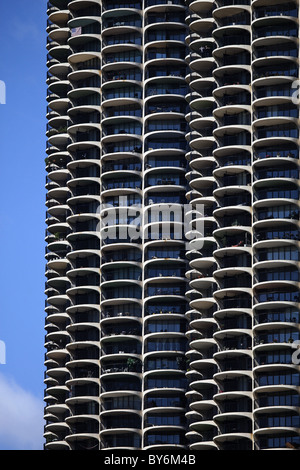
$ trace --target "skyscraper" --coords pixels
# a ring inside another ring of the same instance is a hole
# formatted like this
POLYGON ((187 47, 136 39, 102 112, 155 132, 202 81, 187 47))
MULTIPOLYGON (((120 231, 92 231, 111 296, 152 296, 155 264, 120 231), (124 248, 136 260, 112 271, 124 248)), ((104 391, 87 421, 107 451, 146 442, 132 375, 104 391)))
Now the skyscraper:
POLYGON ((299 332, 299 237, 298 104, 294 94, 298 75, 298 3, 263 0, 216 1, 152 0, 137 1, 51 0, 48 5, 48 86, 47 169, 46 298, 45 449, 184 449, 188 450, 294 448, 300 444, 299 401, 299 365, 295 355, 299 332), (203 231, 187 245, 186 238, 200 226, 203 231))

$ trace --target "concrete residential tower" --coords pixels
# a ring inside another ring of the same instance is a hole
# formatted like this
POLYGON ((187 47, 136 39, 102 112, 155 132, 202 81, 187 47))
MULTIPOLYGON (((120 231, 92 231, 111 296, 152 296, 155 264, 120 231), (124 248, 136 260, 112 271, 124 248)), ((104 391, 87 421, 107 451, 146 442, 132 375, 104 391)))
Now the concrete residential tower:
POLYGON ((52 0, 48 2, 47 49, 48 85, 46 182, 47 198, 46 263, 45 450, 82 450, 117 449, 172 450, 252 450, 300 447, 300 357, 296 348, 299 340, 299 112, 298 97, 299 61, 298 2, 278 0, 115 0, 52 0))

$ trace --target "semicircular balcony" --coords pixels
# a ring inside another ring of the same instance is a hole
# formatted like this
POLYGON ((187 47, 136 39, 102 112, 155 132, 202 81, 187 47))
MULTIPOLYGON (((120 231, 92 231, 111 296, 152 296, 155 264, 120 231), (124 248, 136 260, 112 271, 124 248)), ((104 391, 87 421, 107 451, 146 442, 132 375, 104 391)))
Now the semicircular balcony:
POLYGON ((49 82, 47 93, 47 100, 49 104, 48 107, 49 114, 49 118, 54 117, 66 115, 66 111, 67 107, 66 104, 68 93, 71 88, 66 76, 57 73, 55 77, 53 73, 48 72, 51 77, 56 79, 50 83, 49 82))
MULTIPOLYGON (((150 291, 148 297, 145 297, 145 307, 144 305, 145 318, 153 324, 153 329, 162 322, 163 325, 169 318, 171 322, 173 317, 176 322, 175 325, 179 325, 183 320, 186 309, 186 300, 184 296, 180 295, 180 291, 173 290, 167 293, 167 297, 163 295, 157 288, 154 292, 150 291)), ((148 247, 156 250, 157 242, 153 243, 149 242, 148 247)), ((178 245, 181 250, 183 245, 178 245)), ((166 322, 166 328, 169 326, 166 322)))
POLYGON ((231 450, 235 449, 244 450, 252 450, 253 444, 253 439, 252 435, 253 425, 250 413, 227 413, 222 415, 218 415, 215 419, 218 424, 219 430, 219 434, 214 438, 214 442, 218 445, 218 450, 231 450))
MULTIPOLYGON (((263 450, 267 449, 278 450, 294 450, 298 448, 299 444, 299 427, 289 426, 284 427, 280 426, 276 426, 271 429, 267 426, 266 428, 260 428, 256 430, 254 436, 257 449, 263 450)), ((268 422, 272 422, 280 420, 290 422, 297 422, 297 417, 293 413, 288 416, 281 416, 281 412, 279 416, 273 417, 264 417, 258 422, 260 423, 267 424, 268 422)))
POLYGON ((298 71, 295 62, 295 58, 291 56, 291 57, 285 55, 281 56, 272 55, 268 57, 260 58, 255 60, 254 68, 253 85, 255 88, 263 86, 265 87, 269 86, 271 87, 275 85, 281 85, 285 84, 289 81, 293 80, 298 77, 298 71))
POLYGON ((298 366, 291 363, 286 363, 285 359, 282 363, 278 363, 279 357, 284 353, 284 343, 279 350, 279 343, 272 346, 269 344, 257 346, 265 356, 268 362, 259 362, 254 370, 255 376, 255 386, 254 391, 256 408, 255 406, 254 416, 256 425, 255 432, 255 441, 258 448, 263 449, 267 447, 272 448, 285 448, 287 439, 291 444, 290 448, 293 448, 293 440, 296 444, 299 437, 298 412, 294 412, 298 409, 299 395, 297 390, 299 382, 298 366), (276 346, 278 355, 274 354, 276 346))
POLYGON ((231 248, 237 255, 241 250, 246 253, 251 244, 251 234, 249 222, 249 211, 245 210, 238 210, 227 208, 217 212, 221 215, 217 217, 224 226, 214 230, 214 235, 218 244, 213 255, 217 257, 225 253, 225 249, 231 248))
POLYGON ((167 155, 171 151, 179 153, 184 153, 186 149, 185 133, 181 131, 171 131, 156 131, 148 133, 145 137, 144 151, 148 153, 146 154, 148 159, 151 151, 151 157, 152 153, 156 155, 167 155), (168 138, 165 137, 168 135, 168 138))
POLYGON ((73 214, 90 213, 98 213, 99 205, 99 198, 97 192, 97 186, 96 181, 100 174, 98 160, 85 158, 83 152, 78 158, 78 160, 73 160, 67 165, 72 178, 69 181, 69 186, 71 193, 68 199, 68 203, 73 213, 73 214))
POLYGON ((141 313, 141 303, 138 299, 114 298, 110 298, 112 299, 102 300, 103 311, 101 319, 106 326, 107 322, 107 329, 110 323, 116 320, 118 322, 126 321, 130 322, 132 321, 140 323, 141 313))
POLYGON ((153 23, 151 21, 152 17, 150 16, 152 13, 155 14, 159 12, 165 12, 170 11, 178 13, 182 13, 184 10, 184 4, 183 0, 179 0, 174 3, 170 6, 167 2, 167 0, 146 0, 146 3, 145 8, 147 8, 147 12, 149 15, 149 19, 148 24, 149 24, 153 23))
POLYGON ((141 42, 140 35, 137 35, 137 37, 134 41, 130 40, 126 41, 126 37, 124 37, 123 41, 119 40, 114 43, 113 39, 109 41, 110 36, 107 37, 107 41, 103 45, 103 49, 102 49, 104 60, 104 64, 111 63, 117 61, 129 61, 127 60, 133 61, 132 57, 136 57, 135 61, 139 62, 138 57, 142 50, 141 46, 141 42))
MULTIPOLYGON (((203 410, 211 415, 215 412, 213 407, 207 405, 212 402, 214 396, 217 392, 217 388, 218 388, 217 384, 213 378, 213 373, 214 369, 211 367, 206 369, 201 372, 201 376, 197 380, 191 381, 189 385, 189 389, 193 391, 193 393, 197 393, 194 403, 195 407, 196 407, 203 402, 203 406, 206 402, 207 407, 203 410)), ((203 408, 199 410, 199 414, 202 415, 203 411, 202 412, 203 408)), ((190 407, 192 406, 192 402, 190 399, 190 407)), ((205 438, 210 441, 211 439, 205 438)))
POLYGON ((289 124, 292 125, 298 117, 298 110, 296 105, 286 100, 278 104, 272 104, 265 100, 261 100, 256 103, 254 110, 254 126, 268 126, 282 124, 286 126, 289 124))
POLYGON ((76 117, 73 119, 75 120, 74 124, 87 123, 97 123, 97 111, 99 114, 100 106, 100 101, 99 88, 100 82, 98 73, 94 71, 83 74, 85 78, 80 78, 80 75, 78 74, 70 79, 72 84, 72 89, 69 91, 68 96, 72 104, 72 108, 77 108, 70 111, 73 116, 79 112, 80 112, 76 122, 76 117), (90 115, 87 120, 84 120, 85 116, 83 112, 90 113, 94 112, 94 115, 90 115), (78 122, 81 118, 82 122, 78 122))
POLYGON ((66 169, 64 164, 60 163, 59 165, 51 163, 47 166, 48 174, 46 178, 46 183, 45 187, 48 192, 52 191, 46 201, 47 208, 49 213, 55 216, 55 214, 59 215, 63 215, 63 210, 66 217, 68 208, 66 204, 67 194, 67 183, 70 177, 70 172, 66 169))
POLYGON ((112 266, 112 263, 118 263, 119 266, 125 265, 126 266, 130 265, 131 266, 139 267, 142 259, 141 247, 139 243, 131 243, 131 247, 127 242, 122 242, 116 238, 114 241, 110 239, 110 243, 104 244, 101 248, 102 264, 103 268, 108 268, 112 266))
POLYGON ((266 242, 269 240, 281 239, 298 240, 298 211, 296 207, 296 202, 298 198, 298 186, 295 179, 277 178, 255 181, 255 242, 260 243, 263 241, 266 242), (267 209, 266 199, 272 202, 267 209), (264 213, 266 217, 262 219, 264 213))
POLYGON ((108 27, 103 29, 102 34, 104 50, 102 51, 105 53, 113 52, 115 47, 118 46, 124 47, 124 50, 126 50, 126 45, 132 45, 141 46, 142 40, 140 29, 139 27, 130 24, 130 21, 127 25, 123 25, 118 27, 108 27))
MULTIPOLYGON (((55 88, 57 89, 58 86, 60 81, 65 82, 68 78, 68 74, 70 73, 71 69, 70 64, 67 62, 60 62, 53 59, 48 63, 49 67, 47 73, 49 80, 47 80, 47 84, 52 86, 57 85, 55 88)), ((51 107, 53 105, 52 104, 56 104, 56 101, 57 97, 53 96, 51 100, 51 107)), ((51 55, 49 58, 50 59, 51 55)))
POLYGON ((269 217, 265 220, 259 219, 262 215, 267 213, 265 208, 262 204, 260 209, 257 209, 256 215, 258 220, 255 223, 255 248, 259 249, 264 247, 267 248, 273 245, 272 240, 282 240, 283 246, 287 241, 296 242, 299 240, 299 233, 297 220, 294 220, 286 215, 292 213, 288 211, 294 211, 294 205, 288 203, 284 205, 280 199, 276 204, 272 205, 268 213, 269 217), (286 207, 286 214, 284 211, 286 207))
POLYGON ((129 430, 127 431, 122 429, 113 430, 102 433, 101 448, 103 450, 135 450, 141 448, 141 436, 139 430, 129 430))
POLYGON ((126 8, 126 4, 124 7, 120 6, 120 8, 112 8, 112 5, 111 5, 102 12, 103 22, 103 38, 112 37, 117 34, 135 34, 140 33, 142 25, 142 21, 140 13, 139 8, 134 8, 135 4, 132 8, 126 8))
POLYGON ((247 121, 248 112, 245 113, 245 117, 246 121, 243 121, 244 113, 242 112, 233 117, 233 119, 231 115, 225 120, 222 122, 226 125, 222 125, 214 130, 214 136, 217 142, 218 148, 219 149, 223 147, 238 147, 243 150, 247 151, 250 144, 250 127, 247 121), (233 122, 233 124, 230 123, 233 122), (245 122, 245 124, 242 123, 245 122))
POLYGON ((250 7, 246 1, 244 4, 230 4, 225 2, 219 1, 214 10, 213 15, 218 24, 219 27, 223 26, 246 25, 250 23, 250 17, 249 13, 250 11, 250 7))
POLYGON ((141 290, 141 281, 131 280, 121 280, 109 281, 106 287, 102 286, 101 304, 104 308, 113 305, 121 305, 129 303, 130 299, 134 299, 134 303, 138 304, 142 301, 140 301, 142 293, 141 290))
POLYGON ((73 71, 76 71, 84 69, 96 69, 99 62, 101 58, 100 48, 100 44, 98 39, 97 39, 81 44, 81 47, 75 48, 73 45, 73 51, 68 57, 69 64, 71 65, 73 71))
MULTIPOLYGON (((126 434, 129 439, 132 437, 132 433, 140 434, 141 423, 141 419, 140 412, 133 410, 130 411, 121 409, 117 411, 109 410, 101 413, 101 427, 100 436, 103 440, 107 438, 112 438, 116 433, 116 435, 120 434, 121 430, 125 440, 126 438, 126 434)), ((117 444, 116 447, 120 447, 117 444)))
POLYGON ((192 131, 186 135, 191 151, 197 152, 201 154, 205 154, 212 155, 213 150, 215 147, 215 138, 213 137, 213 133, 214 127, 213 122, 210 121, 208 127, 203 127, 196 131, 192 131))
POLYGON ((68 291, 70 295, 74 295, 77 291, 77 289, 83 291, 90 288, 93 290, 94 286, 96 291, 100 280, 98 271, 98 267, 81 267, 79 268, 68 271, 67 275, 71 285, 68 291))
MULTIPOLYGON (((145 100, 146 110, 147 120, 149 119, 153 120, 153 118, 162 120, 167 118, 176 119, 184 117, 186 103, 184 101, 184 96, 186 92, 186 87, 184 83, 176 77, 171 77, 153 77, 148 83, 146 90, 146 96, 145 100), (180 112, 180 115, 176 114, 180 112)), ((184 122, 182 119, 182 128, 183 126, 184 122)))
POLYGON ((186 16, 186 22, 191 32, 198 34, 202 37, 211 37, 213 29, 215 28, 215 24, 214 20, 212 16, 212 11, 210 8, 209 11, 202 12, 204 14, 198 13, 192 13, 186 16))
MULTIPOLYGON (((147 222, 158 222, 159 220, 155 214, 156 210, 161 210, 161 204, 184 204, 184 198, 186 183, 184 176, 184 169, 179 167, 170 168, 162 166, 149 170, 145 176, 145 204, 154 207, 149 207, 149 214, 147 222), (155 204, 159 204, 156 208, 155 204)), ((168 205, 166 205, 166 211, 170 211, 168 205)), ((149 157, 148 162, 153 160, 149 157)), ((180 210, 180 205, 177 209, 180 210)), ((163 160, 164 156, 160 159, 163 160)))
POLYGON ((293 343, 299 339, 299 329, 297 326, 282 322, 276 323, 275 322, 267 325, 257 325, 254 332, 255 336, 254 341, 255 346, 254 351, 255 362, 257 366, 261 365, 279 363, 292 363, 292 358, 295 347, 294 347, 293 343))
POLYGON ((102 137, 101 142, 104 148, 104 154, 108 154, 119 153, 122 157, 126 157, 126 153, 141 153, 142 144, 141 133, 141 124, 134 120, 131 123, 130 120, 124 123, 121 118, 121 122, 115 124, 107 127, 102 137))
POLYGON ((201 268, 201 266, 199 270, 199 268, 192 271, 189 271, 185 274, 189 281, 189 285, 192 289, 199 290, 204 289, 209 289, 214 283, 213 271, 210 267, 210 269, 201 268))
POLYGON ((140 46, 122 44, 122 45, 107 46, 107 52, 104 56, 103 61, 103 73, 105 76, 109 76, 113 73, 120 70, 120 67, 126 70, 132 69, 132 74, 135 69, 138 73, 138 69, 141 70, 142 57, 141 50, 140 46))
POLYGON ((135 10, 139 11, 142 7, 141 2, 138 0, 136 1, 134 0, 130 2, 127 2, 123 0, 121 0, 114 4, 109 3, 111 2, 104 2, 103 9, 103 13, 107 14, 111 14, 113 10, 118 10, 116 11, 123 10, 128 10, 128 12, 135 12, 135 10))
MULTIPOLYGON (((92 387, 99 382, 99 330, 94 324, 93 328, 85 324, 80 325, 78 324, 71 330, 72 336, 74 339, 74 343, 69 343, 67 347, 70 354, 69 360, 66 364, 70 375, 68 381, 68 385, 72 387, 78 384, 87 387, 92 387), (89 338, 87 342, 86 342, 80 338, 89 338)), ((70 398, 70 403, 76 403, 76 399, 71 397, 70 398)))
MULTIPOLYGON (((166 22, 162 21, 154 22, 153 20, 155 17, 155 9, 158 14, 158 10, 157 7, 149 11, 150 14, 149 19, 150 20, 146 26, 145 32, 146 30, 145 40, 147 44, 153 45, 161 41, 165 41, 166 46, 168 44, 172 45, 171 41, 177 41, 181 44, 184 44, 185 40, 186 32, 186 27, 184 24, 179 26, 176 21, 172 21, 166 22)), ((172 6, 168 5, 167 11, 171 11, 171 8, 175 7, 177 10, 177 5, 179 5, 179 2, 171 4, 172 6)), ((162 13, 162 8, 166 8, 162 3, 160 8, 160 13, 162 13)), ((158 19, 163 19, 159 13, 157 16, 158 19)), ((172 10, 175 12, 176 10, 172 10)), ((176 18, 174 15, 174 19, 176 18)))
POLYGON ((103 120, 103 135, 102 139, 104 143, 109 142, 112 140, 108 136, 113 136, 119 134, 135 134, 137 139, 141 132, 141 119, 137 116, 128 116, 120 116, 108 117, 103 120))
MULTIPOLYGON (((218 127, 214 131, 214 135, 218 140, 220 144, 220 147, 230 144, 230 142, 227 142, 232 134, 234 128, 238 134, 244 131, 245 135, 249 128, 251 120, 251 114, 249 106, 234 104, 236 105, 232 105, 222 106, 214 110, 214 116, 218 127)), ((247 136, 246 139, 247 142, 247 136)))
MULTIPOLYGON (((219 384, 222 391, 223 389, 223 382, 230 378, 246 376, 249 376, 251 371, 252 357, 252 344, 251 331, 244 328, 232 328, 232 329, 217 331, 214 336, 219 346, 219 351, 215 352, 213 357, 218 367, 218 371, 214 374, 214 378, 219 384)), ((238 324, 238 318, 230 317, 233 326, 238 324)))
POLYGON ((99 424, 98 420, 93 420, 87 424, 85 424, 85 417, 77 423, 72 423, 72 428, 71 426, 70 433, 66 437, 66 441, 70 446, 72 450, 94 450, 94 451, 99 449, 99 424))
MULTIPOLYGON (((135 68, 130 69, 119 66, 119 74, 115 71, 109 72, 103 76, 103 90, 102 101, 104 107, 128 105, 133 104, 139 104, 142 96, 141 89, 141 83, 140 85, 141 77, 140 72, 135 68)), ((105 109, 106 113, 110 112, 105 109)))
POLYGON ((214 59, 212 55, 214 44, 206 39, 206 40, 193 41, 190 47, 190 53, 186 56, 186 60, 192 72, 200 75, 207 76, 211 75, 215 67, 215 63, 214 59))
MULTIPOLYGON (((140 340, 141 334, 141 327, 140 320, 135 318, 128 318, 124 315, 120 315, 121 318, 117 317, 118 318, 112 317, 107 316, 101 319, 101 324, 103 328, 103 335, 101 340, 104 346, 104 347, 113 345, 113 343, 120 343, 121 341, 130 340, 132 344, 132 350, 134 350, 134 342, 136 346, 140 340)), ((131 346, 128 342, 127 346, 131 346)), ((125 342, 124 345, 126 346, 125 342)))
POLYGON ((90 18, 83 21, 81 21, 78 19, 71 21, 69 24, 71 30, 71 34, 68 40, 68 44, 71 49, 73 53, 87 51, 97 51, 99 44, 101 30, 99 21, 92 18, 90 18))
MULTIPOLYGON (((51 361, 55 361, 57 366, 64 366, 69 357, 69 353, 67 350, 66 345, 69 338, 68 333, 63 335, 59 335, 59 337, 56 337, 56 341, 49 341, 44 345, 47 349, 46 358, 51 361)), ((59 383, 53 387, 58 387, 58 390, 65 384, 59 383)), ((53 395, 53 393, 50 394, 53 395)))
POLYGON ((156 429, 146 432, 144 436, 144 450, 151 450, 162 451, 175 449, 186 449, 186 444, 185 433, 182 425, 178 430, 177 426, 172 427, 170 426, 161 426, 161 428, 156 429))
POLYGON ((83 21, 84 25, 86 20, 98 19, 101 15, 100 8, 96 1, 96 0, 73 0, 67 5, 71 13, 72 17, 70 25, 72 25, 72 21, 83 21))
POLYGON ((138 341, 134 340, 133 344, 128 343, 126 348, 123 341, 123 345, 116 342, 114 348, 107 345, 104 354, 100 356, 101 372, 105 381, 106 387, 104 386, 103 391, 132 390, 140 391, 141 359, 141 346, 138 341), (135 347, 140 349, 133 349, 132 347, 135 343, 135 347), (128 350, 128 351, 120 349, 122 347, 128 350))
POLYGON ((171 28, 177 28, 181 30, 185 25, 185 7, 182 0, 172 4, 168 4, 165 0, 147 0, 145 7, 145 27, 147 32, 151 32, 158 23, 160 28, 164 28, 168 30, 171 28))
MULTIPOLYGON (((140 66, 138 63, 130 61, 131 56, 127 57, 125 54, 120 52, 118 56, 115 52, 115 60, 107 58, 107 62, 103 69, 103 104, 111 109, 106 110, 106 115, 110 111, 115 111, 110 106, 123 106, 136 105, 137 108, 140 103, 141 95, 141 89, 140 85, 141 77, 141 71, 140 66)), ((133 114, 128 111, 124 114, 133 114)), ((135 60, 139 60, 137 56, 135 60)))
POLYGON ((52 47, 49 47, 48 50, 49 50, 47 58, 48 59, 47 63, 47 67, 50 69, 51 66, 61 64, 65 64, 68 62, 68 58, 72 51, 65 41, 64 41, 60 43, 62 44, 56 43, 50 43, 52 47))
MULTIPOLYGON (((213 111, 213 106, 204 107, 200 109, 199 107, 197 112, 198 116, 196 117, 194 116, 190 119, 189 124, 191 130, 191 134, 187 134, 188 141, 192 141, 198 137, 212 136, 213 132, 216 127, 216 121, 212 115, 213 111)), ((194 100, 191 104, 191 107, 197 107, 197 104, 199 104, 199 99, 198 101, 194 100)), ((205 105, 205 103, 202 99, 201 105, 205 105)))
POLYGON ((298 28, 297 21, 296 17, 285 15, 281 12, 277 15, 267 15, 265 18, 261 15, 256 15, 254 12, 255 17, 252 23, 253 31, 253 44, 256 46, 260 44, 261 38, 273 38, 277 39, 278 44, 283 36, 284 39, 289 38, 297 37, 298 33, 298 28))
MULTIPOLYGON (((45 215, 47 216, 46 222, 48 226, 46 234, 51 238, 46 237, 48 242, 53 241, 58 238, 66 236, 70 231, 70 226, 67 221, 68 214, 70 216, 70 211, 64 207, 57 207, 56 205, 56 209, 49 208, 49 212, 45 215)), ((58 198, 67 194, 67 188, 65 187, 61 188, 59 187, 48 191, 54 194, 50 197, 53 198, 58 196, 58 198)), ((62 205, 65 206, 65 204, 62 205)))
POLYGON ((109 101, 109 103, 103 102, 103 120, 102 118, 103 126, 103 135, 107 134, 111 131, 118 132, 117 125, 121 126, 119 132, 126 132, 126 127, 130 128, 131 126, 138 125, 141 120, 142 113, 141 112, 141 108, 139 100, 128 98, 121 98, 121 97, 117 100, 109 101), (125 128, 122 129, 122 124, 125 128))
MULTIPOLYGON (((261 376, 259 380, 267 384, 269 379, 270 384, 266 386, 262 385, 256 388, 254 393, 255 399, 255 405, 254 416, 256 423, 255 439, 257 448, 262 449, 267 447, 272 448, 286 448, 286 442, 290 442, 289 446, 292 450, 299 439, 299 426, 297 422, 298 418, 299 394, 295 385, 281 384, 276 385, 276 378, 279 373, 275 371, 272 377, 268 371, 265 377, 261 376)), ((283 372, 283 378, 286 374, 283 372)))
POLYGON ((282 306, 289 307, 294 307, 299 300, 298 286, 298 282, 294 281, 280 280, 275 281, 262 281, 257 283, 254 289, 255 297, 255 309, 261 310, 268 307, 270 302, 274 302, 274 307, 278 309, 278 308, 282 306))
POLYGON ((226 6, 222 6, 214 10, 213 14, 215 22, 215 28, 213 32, 213 36, 217 44, 217 49, 229 47, 229 48, 235 45, 243 46, 247 49, 246 45, 250 45, 250 10, 248 5, 228 5, 226 6))
POLYGON ((215 251, 214 255, 217 265, 214 270, 214 275, 217 280, 219 279, 220 281, 228 276, 233 275, 236 273, 241 275, 247 273, 251 273, 251 264, 252 264, 250 252, 250 247, 225 247, 215 251))
POLYGON ((69 220, 70 224, 72 225, 73 233, 78 232, 82 232, 90 230, 93 231, 97 231, 97 219, 99 219, 99 183, 97 178, 92 176, 84 176, 80 177, 80 172, 77 172, 78 178, 71 179, 68 183, 71 193, 68 202, 73 213, 69 220))
POLYGON ((71 67, 71 72, 69 75, 69 79, 81 79, 86 77, 86 73, 81 73, 84 71, 91 75, 98 71, 99 74, 100 66, 100 60, 101 56, 100 51, 99 40, 94 40, 93 44, 87 43, 86 46, 87 51, 78 49, 79 52, 75 52, 69 56, 68 60, 71 67))
POLYGON ((50 279, 46 282, 45 289, 45 295, 47 295, 47 302, 53 305, 58 306, 62 306, 66 304, 67 302, 67 298, 64 294, 64 289, 68 288, 70 284, 66 276, 62 277, 57 277, 54 279, 50 279))
POLYGON ((71 299, 72 305, 75 307, 87 305, 91 305, 92 307, 99 302, 99 281, 97 278, 97 274, 93 274, 90 279, 88 276, 84 275, 75 278, 75 281, 67 292, 68 297, 71 299))
MULTIPOLYGON (((259 177, 254 183, 256 191, 255 194, 255 227, 258 229, 271 224, 267 222, 263 224, 263 217, 265 214, 265 219, 280 219, 277 221, 279 228, 284 222, 288 226, 297 225, 298 215, 298 211, 296 205, 296 201, 298 198, 298 193, 297 178, 298 172, 297 168, 293 167, 289 169, 289 164, 284 171, 280 166, 273 168, 267 166, 267 169, 256 173, 259 177), (268 210, 266 206, 266 199, 268 198, 270 205, 268 210)), ((293 237, 285 237, 284 235, 278 238, 295 238, 293 237)), ((257 238, 257 242, 261 239, 257 238)))
POLYGON ((99 415, 104 418, 108 423, 112 418, 113 427, 118 427, 113 422, 116 418, 119 413, 133 419, 141 415, 141 401, 139 392, 132 391, 131 393, 122 390, 118 392, 119 391, 103 392, 102 395, 102 410, 99 415))
MULTIPOLYGON (((186 402, 183 389, 179 389, 165 388, 166 389, 156 388, 154 391, 150 389, 145 392, 144 399, 144 403, 145 417, 152 416, 151 420, 152 419, 158 423, 159 417, 161 414, 172 416, 170 415, 175 415, 183 417, 185 412, 186 402)), ((171 376, 169 370, 166 373, 166 380, 171 376)), ((151 428, 150 422, 148 428, 151 428)))
POLYGON ((299 257, 296 246, 298 241, 294 240, 290 240, 282 239, 278 240, 274 239, 267 243, 256 244, 254 252, 254 262, 253 267, 256 269, 266 269, 280 267, 292 269, 296 268, 298 263, 299 257))
POLYGON ((295 2, 286 3, 280 2, 274 5, 269 4, 267 0, 262 2, 260 0, 256 0, 253 2, 254 12, 253 19, 257 19, 267 17, 279 17, 284 16, 288 17, 297 18, 298 12, 297 6, 295 2))
MULTIPOLYGON (((213 175, 218 185, 218 188, 214 192, 215 197, 221 200, 226 193, 226 188, 230 191, 228 194, 233 194, 235 187, 241 194, 241 190, 245 191, 249 191, 249 187, 251 183, 251 170, 248 166, 244 165, 231 165, 229 166, 220 167, 214 171, 213 175)), ((222 211, 220 211, 217 213, 221 215, 222 211)), ((216 215, 218 208, 215 212, 216 215)))
MULTIPOLYGON (((242 106, 250 104, 250 94, 251 92, 249 84, 250 80, 247 69, 245 69, 243 73, 239 72, 233 73, 233 69, 227 72, 226 73, 226 66, 223 70, 223 73, 218 80, 218 85, 213 91, 213 95, 215 99, 216 99, 220 106, 233 106, 237 105, 242 106)), ((236 66, 236 70, 238 69, 236 66)))
POLYGON ((68 25, 67 24, 70 14, 67 8, 66 9, 67 5, 63 5, 61 8, 53 5, 47 10, 48 20, 48 33, 52 30, 51 26, 54 25, 59 28, 59 27, 63 27, 68 25))
POLYGON ((293 188, 298 179, 299 173, 298 165, 296 160, 286 157, 279 150, 275 156, 270 155, 267 159, 258 159, 253 163, 254 177, 254 186, 257 190, 258 196, 254 204, 256 215, 256 220, 262 220, 262 212, 268 210, 268 204, 270 205, 270 215, 266 215, 266 219, 272 217, 278 218, 282 215, 283 218, 288 218, 297 219, 298 212, 293 199, 297 198, 296 194, 287 192, 285 194, 284 188, 293 188), (274 193, 274 197, 267 203, 264 192, 268 191, 272 183, 278 184, 280 180, 279 190, 278 194, 274 193), (290 204, 290 210, 287 209, 290 204))
MULTIPOLYGON (((159 434, 160 430, 164 432, 167 430, 170 432, 174 431, 181 432, 185 429, 185 422, 184 413, 177 413, 171 410, 165 409, 158 412, 152 409, 145 412, 144 419, 144 438, 147 439, 149 434, 155 433, 159 434)), ((153 441, 154 435, 151 439, 151 445, 159 444, 161 442, 157 442, 157 440, 153 441)))
POLYGON ((76 432, 79 432, 78 425, 80 429, 80 433, 85 431, 83 430, 85 424, 88 429, 89 425, 94 426, 99 425, 99 405, 98 400, 91 399, 85 398, 81 398, 76 402, 75 400, 71 401, 71 400, 68 401, 71 414, 66 419, 66 421, 73 433, 76 428, 76 432))
POLYGON ((68 150, 73 154, 77 155, 84 154, 88 155, 90 153, 97 152, 97 150, 100 146, 99 140, 100 140, 99 124, 95 123, 96 124, 79 124, 74 126, 74 133, 69 135, 73 137, 68 146, 68 150))
POLYGON ((72 168, 71 172, 72 177, 68 182, 68 186, 71 192, 68 202, 74 216, 77 214, 89 214, 94 213, 96 218, 99 211, 99 202, 98 189, 99 185, 98 181, 99 175, 99 166, 87 161, 70 165, 72 168))
POLYGON ((73 106, 68 113, 70 118, 69 127, 68 131, 73 138, 73 140, 76 140, 76 134, 82 132, 88 132, 94 129, 99 129, 100 117, 100 110, 99 106, 84 104, 84 99, 79 103, 83 103, 78 107, 76 105, 73 101, 73 106))
POLYGON ((277 284, 280 289, 282 283, 282 287, 286 287, 290 286, 292 288, 297 286, 299 282, 299 274, 297 264, 297 262, 293 263, 281 261, 272 261, 256 264, 255 267, 254 285, 259 289, 264 288, 268 288, 270 282, 273 281, 277 284), (266 267, 269 271, 265 272, 266 267))

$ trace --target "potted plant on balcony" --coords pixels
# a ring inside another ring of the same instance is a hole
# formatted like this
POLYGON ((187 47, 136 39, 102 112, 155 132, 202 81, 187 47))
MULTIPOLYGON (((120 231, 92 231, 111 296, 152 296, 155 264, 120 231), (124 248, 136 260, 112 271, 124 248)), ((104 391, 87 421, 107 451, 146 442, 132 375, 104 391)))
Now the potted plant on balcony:
POLYGON ((138 359, 132 358, 128 358, 127 361, 128 371, 134 372, 137 371, 138 366, 140 362, 138 359))

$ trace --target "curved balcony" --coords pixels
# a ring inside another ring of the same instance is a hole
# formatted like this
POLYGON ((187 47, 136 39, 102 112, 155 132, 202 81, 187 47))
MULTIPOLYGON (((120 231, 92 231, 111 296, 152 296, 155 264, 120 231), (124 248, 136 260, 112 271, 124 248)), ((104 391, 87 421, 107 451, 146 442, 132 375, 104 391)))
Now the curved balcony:
MULTIPOLYGON (((298 366, 291 363, 291 354, 287 357, 283 358, 286 348, 290 347, 290 343, 286 340, 285 344, 281 342, 276 344, 263 344, 256 346, 257 356, 257 360, 255 369, 255 383, 256 387, 254 390, 256 401, 256 408, 254 412, 256 427, 254 434, 255 441, 257 448, 262 449, 267 448, 286 448, 286 442, 291 444, 287 447, 294 448, 294 444, 297 444, 299 437, 298 412, 297 413, 299 399, 298 388, 299 379, 298 374, 298 366)), ((284 334, 282 330, 276 329, 275 324, 273 334, 284 334)), ((275 341, 275 335, 271 340, 275 341)), ((286 339, 280 336, 280 340, 286 339)))
POLYGON ((47 10, 48 18, 49 23, 55 24, 56 26, 61 27, 66 26, 69 18, 69 11, 66 9, 51 8, 47 10))
POLYGON ((124 436, 128 435, 129 439, 131 437, 133 432, 140 435, 141 419, 139 411, 131 410, 132 411, 125 410, 119 409, 121 410, 109 410, 101 413, 102 423, 101 428, 100 435, 102 439, 109 438, 110 436, 117 435, 121 432, 124 436))

